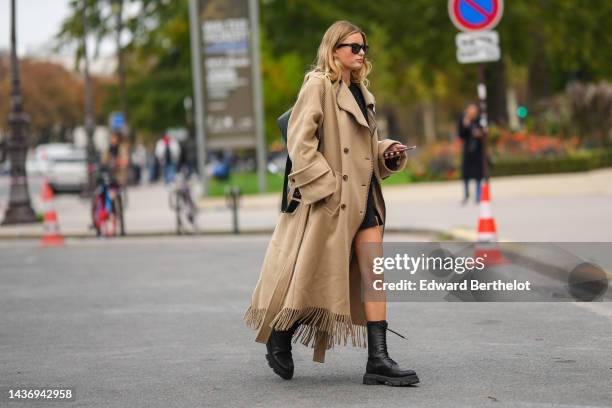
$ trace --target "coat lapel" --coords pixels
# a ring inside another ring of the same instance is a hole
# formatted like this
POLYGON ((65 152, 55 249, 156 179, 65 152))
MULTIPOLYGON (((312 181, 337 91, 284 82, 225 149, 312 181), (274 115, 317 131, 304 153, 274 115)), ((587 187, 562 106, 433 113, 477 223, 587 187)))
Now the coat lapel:
POLYGON ((375 119, 375 99, 373 95, 366 87, 363 83, 360 83, 360 88, 364 96, 366 103, 368 114, 368 119, 370 124, 370 128, 371 134, 375 131, 377 127, 375 119))
MULTIPOLYGON (((368 123, 364 117, 355 98, 349 89, 348 86, 341 81, 339 81, 339 88, 337 92, 337 103, 340 108, 352 114, 356 121, 361 125, 369 129, 371 133, 373 132, 372 128, 368 124, 368 123)), ((368 97, 364 92, 364 97, 366 100, 366 106, 368 103, 368 97)), ((364 87, 362 84, 362 93, 364 87)), ((370 120, 372 124, 373 122, 370 120)))
POLYGON ((364 96, 364 98, 366 102, 366 106, 371 107, 373 110, 375 105, 375 100, 372 94, 363 83, 359 83, 360 88, 364 96))

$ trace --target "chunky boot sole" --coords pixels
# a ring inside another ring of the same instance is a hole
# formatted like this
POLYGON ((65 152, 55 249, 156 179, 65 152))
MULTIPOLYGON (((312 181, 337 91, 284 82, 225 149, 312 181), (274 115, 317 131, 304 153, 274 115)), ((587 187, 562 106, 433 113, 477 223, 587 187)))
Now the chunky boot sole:
POLYGON ((277 363, 273 356, 269 354, 266 354, 266 358, 268 362, 268 365, 272 368, 274 372, 282 378, 286 380, 290 380, 293 376, 293 371, 289 371, 284 369, 280 366, 277 363))
POLYGON ((402 377, 390 377, 376 374, 372 374, 366 373, 363 377, 363 384, 370 385, 379 385, 402 386, 406 386, 414 384, 419 383, 418 375, 414 375, 402 377))

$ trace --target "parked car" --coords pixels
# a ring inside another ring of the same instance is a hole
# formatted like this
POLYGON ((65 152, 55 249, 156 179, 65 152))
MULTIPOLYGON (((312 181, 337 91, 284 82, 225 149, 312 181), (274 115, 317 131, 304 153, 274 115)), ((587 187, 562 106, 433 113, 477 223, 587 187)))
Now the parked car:
POLYGON ((86 186, 87 180, 87 159, 86 150, 69 143, 51 143, 37 146, 34 150, 33 157, 25 163, 28 174, 45 176, 54 191, 79 191, 86 186))

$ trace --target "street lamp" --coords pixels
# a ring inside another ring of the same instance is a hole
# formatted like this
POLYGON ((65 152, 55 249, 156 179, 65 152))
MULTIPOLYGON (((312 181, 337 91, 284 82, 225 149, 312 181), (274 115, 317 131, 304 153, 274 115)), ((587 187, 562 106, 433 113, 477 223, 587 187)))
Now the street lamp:
POLYGON ((192 135, 192 131, 191 131, 193 119, 192 111, 193 105, 193 101, 191 97, 192 96, 185 96, 183 100, 183 106, 185 111, 186 117, 186 123, 190 138, 192 135))
POLYGON ((29 121, 28 116, 23 110, 23 99, 20 88, 19 69, 16 48, 16 20, 15 15, 16 11, 15 0, 11 0, 11 81, 12 85, 11 94, 11 110, 8 118, 10 130, 7 146, 7 150, 11 165, 10 172, 11 181, 10 185, 9 202, 2 225, 29 223, 37 222, 36 216, 31 206, 25 165, 27 150, 27 143, 25 131, 29 121))
POLYGON ((126 72, 124 55, 121 41, 121 37, 123 29, 123 0, 111 0, 111 10, 115 17, 116 27, 117 68, 119 83, 120 99, 121 109, 126 120, 126 127, 124 136, 126 136, 131 144, 133 144, 132 135, 129 129, 128 112, 127 87, 126 82, 126 72))
MULTIPOLYGON (((128 99, 127 95, 126 74, 125 61, 124 54, 121 42, 121 37, 123 30, 123 16, 124 0, 111 0, 111 12, 115 15, 116 29, 117 68, 119 80, 119 85, 121 109, 125 120, 122 131, 124 140, 127 140, 129 148, 128 163, 128 168, 133 169, 132 157, 132 153, 135 143, 135 131, 129 126, 128 99)), ((128 183, 134 183, 133 172, 129 172, 128 183)))
POLYGON ((95 189, 97 166, 97 155, 94 142, 95 121, 94 116, 91 78, 89 70, 89 63, 87 45, 88 22, 87 9, 87 0, 83 0, 81 13, 83 29, 81 41, 83 63, 84 85, 84 126, 87 137, 87 170, 88 180, 87 187, 82 192, 82 197, 87 197, 92 195, 95 189))

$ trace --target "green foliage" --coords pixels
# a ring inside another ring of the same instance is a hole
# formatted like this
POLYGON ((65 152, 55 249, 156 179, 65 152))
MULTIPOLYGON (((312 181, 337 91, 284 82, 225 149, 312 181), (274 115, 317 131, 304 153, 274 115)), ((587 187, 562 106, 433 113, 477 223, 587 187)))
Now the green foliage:
MULTIPOLYGON (((447 12, 447 0, 376 1, 352 0, 317 1, 303 0, 261 0, 262 71, 264 78, 265 118, 266 138, 269 144, 279 140, 275 119, 292 105, 301 84, 303 75, 313 62, 322 35, 331 23, 339 19, 347 19, 362 27, 368 36, 374 68, 371 77, 372 87, 379 105, 386 105, 400 110, 411 104, 435 101, 453 111, 461 107, 464 101, 473 99, 476 77, 474 65, 461 65, 456 62, 454 37, 457 31, 450 21, 447 12)), ((552 93, 562 91, 570 79, 579 78, 590 81, 609 80, 612 76, 612 38, 608 27, 612 17, 612 8, 608 0, 590 0, 587 5, 581 0, 514 0, 506 2, 505 14, 498 27, 506 73, 507 85, 516 86, 527 82, 539 70, 549 85, 552 93)), ((128 75, 128 96, 130 104, 130 120, 137 129, 156 132, 171 126, 184 125, 185 114, 182 102, 184 97, 192 94, 188 7, 188 1, 148 0, 123 0, 140 7, 141 11, 137 16, 126 18, 125 29, 130 40, 125 46, 128 75)), ((58 45, 63 46, 78 42, 82 32, 81 6, 87 1, 89 31, 99 44, 101 40, 115 35, 111 0, 71 0, 72 13, 64 22, 58 35, 58 45)), ((116 110, 118 105, 117 91, 111 91, 103 109, 107 111, 116 110)), ((538 112, 530 105, 527 126, 538 112)))
POLYGON ((191 59, 189 29, 188 2, 149 1, 145 7, 146 13, 142 18, 149 21, 153 28, 149 30, 139 26, 135 27, 134 38, 131 48, 131 62, 128 67, 128 98, 131 106, 130 119, 135 127, 153 132, 159 132, 169 127, 185 126, 186 113, 183 104, 184 98, 192 95, 191 59))
MULTIPOLYGON (((56 36, 56 48, 61 48, 77 44, 75 55, 75 70, 79 64, 84 54, 81 44, 81 39, 84 32, 84 15, 86 16, 87 24, 87 34, 88 38, 94 38, 96 46, 92 56, 98 56, 100 45, 103 39, 111 35, 113 22, 108 1, 86 0, 70 0, 69 7, 72 12, 63 22, 59 31, 56 36)), ((89 52, 91 58, 92 54, 89 52)))
MULTIPOLYGON (((214 179, 211 179, 209 187, 209 196, 224 196, 225 188, 230 185, 240 187, 242 195, 259 194, 257 176, 256 172, 243 172, 241 173, 231 173, 229 181, 222 181, 214 179)), ((284 174, 273 174, 269 172, 266 172, 267 182, 268 187, 267 192, 281 192, 283 188, 283 182, 284 174)))
POLYGON ((266 138, 268 145, 272 144, 280 141, 280 134, 275 120, 283 113, 293 105, 296 96, 302 82, 303 74, 300 58, 298 54, 294 52, 289 52, 276 57, 271 50, 271 44, 267 36, 263 34, 261 39, 262 49, 262 67, 265 117, 265 128, 266 138))
MULTIPOLYGON (((128 2, 136 5, 140 11, 137 15, 125 18, 123 27, 131 41, 124 46, 126 61, 130 123, 132 127, 148 133, 160 132, 169 127, 184 126, 186 115, 183 105, 184 98, 192 95, 191 64, 189 29, 188 5, 186 1, 170 2, 166 0, 132 0, 128 2)), ((87 0, 88 31, 96 40, 97 45, 105 38, 111 39, 116 36, 115 17, 112 7, 112 0, 87 0)), ((70 4, 73 13, 65 20, 57 37, 59 47, 65 47, 74 43, 79 44, 83 32, 82 17, 83 0, 72 0, 70 4)), ((108 91, 108 97, 100 108, 102 112, 101 116, 105 117, 120 106, 118 85, 112 85, 108 91)), ((77 59, 81 56, 83 50, 77 47, 77 59)))

